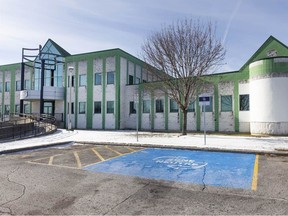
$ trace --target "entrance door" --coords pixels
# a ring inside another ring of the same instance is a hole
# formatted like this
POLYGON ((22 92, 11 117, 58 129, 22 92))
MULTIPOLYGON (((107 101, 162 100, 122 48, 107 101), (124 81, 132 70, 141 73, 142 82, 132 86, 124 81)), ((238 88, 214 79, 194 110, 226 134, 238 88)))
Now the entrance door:
POLYGON ((55 103, 53 102, 44 102, 44 113, 47 114, 53 115, 54 113, 55 107, 55 103))

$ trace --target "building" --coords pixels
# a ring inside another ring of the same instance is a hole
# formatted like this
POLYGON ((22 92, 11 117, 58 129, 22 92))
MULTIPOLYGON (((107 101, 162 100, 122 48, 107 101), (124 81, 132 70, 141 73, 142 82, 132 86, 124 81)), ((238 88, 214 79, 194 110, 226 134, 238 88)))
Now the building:
MULTIPOLYGON (((144 62, 139 59, 120 49, 114 49, 74 55, 70 54, 49 38, 44 46, 36 49, 37 53, 34 60, 29 60, 29 54, 24 54, 32 50, 23 50, 22 63, 13 64, 0 66, 0 111, 2 115, 21 112, 30 113, 47 113, 55 115, 64 128, 69 127, 70 121, 72 128, 85 129, 117 130, 122 129, 135 129, 137 124, 140 130, 157 131, 176 131, 181 129, 182 115, 178 108, 176 103, 165 94, 158 92, 149 92, 142 89, 146 82, 157 81, 144 67, 144 62)), ((211 104, 206 107, 206 112, 207 131, 240 132, 259 134, 288 135, 288 47, 272 36, 270 36, 248 61, 237 71, 213 74, 204 77, 207 82, 206 91, 210 98, 211 104)), ((203 131, 203 112, 197 100, 189 105, 187 131, 203 131)))

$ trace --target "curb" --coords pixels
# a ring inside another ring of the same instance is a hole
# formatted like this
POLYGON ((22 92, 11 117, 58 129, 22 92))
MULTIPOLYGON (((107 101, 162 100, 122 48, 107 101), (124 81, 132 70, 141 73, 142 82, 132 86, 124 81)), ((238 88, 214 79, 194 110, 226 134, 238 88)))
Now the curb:
POLYGON ((26 147, 11 149, 0 151, 0 155, 32 150, 42 149, 56 146, 60 146, 70 144, 70 143, 75 144, 81 144, 102 145, 127 146, 132 146, 148 148, 157 148, 176 149, 189 150, 208 151, 225 152, 229 152, 251 154, 258 154, 263 155, 268 154, 282 156, 288 156, 288 149, 263 150, 258 150, 230 149, 226 149, 214 147, 208 147, 186 146, 176 146, 167 144, 167 145, 154 144, 144 143, 146 144, 140 143, 130 143, 108 142, 86 141, 67 141, 63 142, 60 142, 50 143, 42 145, 26 147))

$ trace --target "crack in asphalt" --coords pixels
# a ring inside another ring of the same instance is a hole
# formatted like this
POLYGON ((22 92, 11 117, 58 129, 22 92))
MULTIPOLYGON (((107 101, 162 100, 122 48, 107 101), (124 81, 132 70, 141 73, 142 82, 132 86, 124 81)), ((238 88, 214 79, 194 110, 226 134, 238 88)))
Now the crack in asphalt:
POLYGON ((113 211, 113 210, 122 204, 126 201, 131 197, 137 193, 141 190, 149 185, 150 185, 150 183, 146 183, 143 187, 139 188, 136 192, 130 195, 122 201, 121 202, 117 204, 109 210, 102 215, 106 215, 110 213, 109 212, 113 211))
POLYGON ((21 186, 23 189, 22 188, 22 193, 17 197, 15 199, 9 200, 1 204, 0 203, 0 207, 2 207, 9 210, 7 211, 9 212, 4 212, 0 210, 0 213, 3 213, 13 215, 12 210, 10 207, 7 207, 3 206, 9 203, 11 203, 20 199, 25 195, 26 190, 26 186, 20 183, 14 181, 10 179, 10 176, 16 172, 17 170, 18 172, 19 167, 16 168, 9 173, 7 174, 6 178, 8 182, 21 186))
POLYGON ((204 191, 206 189, 206 185, 204 181, 205 180, 206 172, 206 166, 204 166, 203 173, 202 181, 203 185, 202 191, 204 191))

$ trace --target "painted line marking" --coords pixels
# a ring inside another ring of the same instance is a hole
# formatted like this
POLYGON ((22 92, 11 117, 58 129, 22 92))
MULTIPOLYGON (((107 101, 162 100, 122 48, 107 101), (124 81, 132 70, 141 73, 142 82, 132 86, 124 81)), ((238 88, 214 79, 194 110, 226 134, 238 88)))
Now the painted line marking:
POLYGON ((101 155, 96 149, 93 148, 91 149, 95 154, 101 161, 105 161, 105 160, 101 155))
POLYGON ((53 163, 54 156, 51 156, 49 160, 48 165, 52 165, 53 163))
POLYGON ((105 148, 119 155, 120 156, 124 155, 123 154, 107 146, 105 146, 105 148))
POLYGON ((125 148, 132 152, 135 152, 135 150, 129 147, 125 146, 125 148))
POLYGON ((75 150, 73 153, 75 157, 77 163, 77 167, 79 170, 82 166, 79 155, 78 154, 75 150))
POLYGON ((64 168, 75 169, 79 169, 75 167, 64 166, 66 165, 60 165, 54 164, 50 165, 48 164, 42 163, 31 161, 27 161, 27 163, 35 164, 40 165, 48 166, 57 167, 64 168))
POLYGON ((255 191, 257 190, 258 174, 259 162, 259 155, 257 154, 255 159, 254 168, 252 183, 252 190, 255 191))

